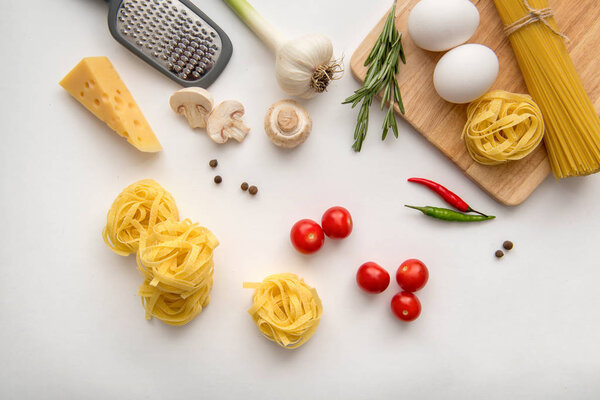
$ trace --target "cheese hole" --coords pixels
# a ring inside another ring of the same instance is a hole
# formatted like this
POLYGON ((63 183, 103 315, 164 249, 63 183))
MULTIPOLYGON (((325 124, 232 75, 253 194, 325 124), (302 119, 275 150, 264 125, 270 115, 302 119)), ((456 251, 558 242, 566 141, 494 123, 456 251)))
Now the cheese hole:
POLYGON ((118 88, 116 91, 117 94, 121 95, 121 92, 118 88))
POLYGON ((135 126, 140 126, 141 125, 139 121, 138 120, 134 120, 133 122, 135 126))
POLYGON ((139 136, 137 136, 137 139, 140 143, 142 140, 143 139, 139 136))
POLYGON ((94 102, 95 106, 100 106, 100 100, 96 98, 95 100, 94 98, 94 102))
POLYGON ((129 109, 130 108, 134 108, 135 107, 134 103, 130 102, 128 104, 129 109))
POLYGON ((108 102, 108 95, 105 93, 103 93, 102 96, 102 98, 104 102, 108 102))
POLYGON ((80 92, 80 96, 83 97, 84 97, 84 92, 82 92, 84 91, 80 92))
POLYGON ((120 96, 115 96, 114 99, 116 103, 121 104, 123 102, 120 96))
POLYGON ((123 136, 127 138, 128 136, 129 138, 129 135, 127 131, 124 131, 123 134, 123 136))
POLYGON ((84 84, 85 88, 89 88, 90 86, 89 82, 86 81, 84 84))
POLYGON ((93 86, 94 88, 95 82, 94 80, 90 80, 89 84, 92 88, 93 86))

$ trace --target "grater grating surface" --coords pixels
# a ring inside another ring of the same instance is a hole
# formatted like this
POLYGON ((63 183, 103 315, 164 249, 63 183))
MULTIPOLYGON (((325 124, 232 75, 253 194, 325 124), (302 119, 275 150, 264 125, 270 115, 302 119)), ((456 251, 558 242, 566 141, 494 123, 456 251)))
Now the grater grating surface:
POLYGON ((229 39, 221 29, 189 1, 181 0, 112 0, 109 15, 109 25, 112 35, 120 42, 140 57, 171 78, 184 86, 197 86, 208 87, 222 71, 229 60, 232 51, 229 39))

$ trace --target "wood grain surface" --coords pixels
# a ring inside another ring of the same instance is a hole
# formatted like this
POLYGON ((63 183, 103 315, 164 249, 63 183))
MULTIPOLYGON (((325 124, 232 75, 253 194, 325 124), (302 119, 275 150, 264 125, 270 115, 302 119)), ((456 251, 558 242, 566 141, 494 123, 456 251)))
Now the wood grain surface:
MULTIPOLYGON (((436 63, 444 53, 435 53, 422 50, 414 44, 407 32, 407 23, 409 12, 419 0, 402 1, 397 2, 396 23, 399 31, 403 33, 403 41, 408 64, 401 66, 398 78, 406 110, 404 117, 413 127, 455 163, 472 180, 499 202, 512 206, 523 203, 551 171, 544 146, 540 147, 525 159, 498 166, 485 166, 477 164, 471 159, 460 136, 466 120, 466 105, 454 105, 443 100, 436 93, 433 84, 433 73, 436 63)), ((571 39, 567 47, 589 95, 596 109, 600 109, 600 71, 597 67, 596 55, 600 48, 600 8, 597 0, 580 0, 575 7, 573 0, 550 0, 558 27, 571 39)), ((499 89, 519 93, 528 93, 510 44, 503 31, 503 26, 492 0, 472 0, 480 12, 480 25, 469 43, 481 43, 495 51, 500 61, 500 73, 492 89, 499 89)), ((365 60, 383 27, 385 15, 358 47, 351 59, 351 72, 362 83, 366 74, 365 60)))

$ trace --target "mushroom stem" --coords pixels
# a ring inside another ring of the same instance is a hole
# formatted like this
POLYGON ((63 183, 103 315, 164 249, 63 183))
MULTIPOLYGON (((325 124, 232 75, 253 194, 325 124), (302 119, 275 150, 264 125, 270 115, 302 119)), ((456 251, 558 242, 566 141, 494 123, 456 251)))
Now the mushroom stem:
POLYGON ((251 129, 245 125, 242 121, 238 120, 233 120, 233 121, 227 131, 229 137, 234 139, 239 142, 242 142, 251 129))
POLYGON ((285 133, 289 133, 293 131, 297 128, 299 120, 297 113, 293 107, 285 106, 287 107, 282 108, 278 115, 277 122, 279 129, 285 133))

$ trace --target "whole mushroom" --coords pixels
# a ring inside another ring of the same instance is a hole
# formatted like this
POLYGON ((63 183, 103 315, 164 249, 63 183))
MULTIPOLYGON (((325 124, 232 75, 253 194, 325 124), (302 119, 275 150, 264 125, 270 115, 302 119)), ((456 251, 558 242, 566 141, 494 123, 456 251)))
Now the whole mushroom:
POLYGON ((294 100, 282 100, 275 103, 269 108, 265 117, 264 126, 267 135, 272 142, 276 145, 285 148, 294 148, 307 140, 312 128, 312 120, 307 111, 303 108, 294 100))
POLYGON ((174 93, 170 98, 170 106, 177 114, 185 116, 191 128, 205 128, 207 117, 211 112, 213 105, 213 97, 207 90, 196 87, 192 87, 182 89, 174 93))
POLYGON ((239 142, 243 141, 250 130, 250 128, 244 124, 241 119, 245 112, 244 107, 240 102, 233 100, 228 100, 219 104, 209 115, 207 123, 207 132, 211 139, 219 144, 227 142, 229 138, 235 139, 239 142))

